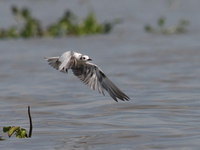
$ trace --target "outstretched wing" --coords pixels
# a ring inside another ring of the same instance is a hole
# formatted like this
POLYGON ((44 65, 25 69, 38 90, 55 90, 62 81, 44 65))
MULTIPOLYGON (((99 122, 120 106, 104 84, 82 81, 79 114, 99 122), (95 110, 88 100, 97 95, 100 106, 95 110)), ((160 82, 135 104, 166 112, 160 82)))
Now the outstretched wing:
POLYGON ((116 102, 118 101, 117 98, 123 101, 126 100, 128 101, 130 98, 125 94, 110 81, 99 67, 94 64, 88 62, 83 65, 81 65, 78 67, 73 67, 72 70, 74 74, 75 75, 84 83, 90 87, 91 89, 96 90, 97 90, 104 95, 104 90, 106 90, 109 94, 116 102))
POLYGON ((45 57, 43 58, 47 60, 48 63, 49 61, 49 65, 50 65, 57 70, 58 70, 61 63, 59 60, 58 62, 59 58, 60 57, 45 57))
POLYGON ((72 51, 67 52, 63 53, 60 57, 44 57, 44 59, 48 59, 47 60, 52 67, 60 71, 60 72, 67 73, 67 70, 74 66, 76 64, 76 60, 74 56, 72 51))

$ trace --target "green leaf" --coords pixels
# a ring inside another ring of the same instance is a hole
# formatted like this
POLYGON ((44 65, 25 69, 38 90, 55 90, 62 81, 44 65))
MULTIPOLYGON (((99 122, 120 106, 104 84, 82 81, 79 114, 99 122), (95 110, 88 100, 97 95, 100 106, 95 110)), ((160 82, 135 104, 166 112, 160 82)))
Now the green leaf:
POLYGON ((11 9, 13 14, 16 15, 18 12, 19 14, 19 11, 17 7, 16 6, 12 6, 12 8, 11 9))
POLYGON ((14 132, 20 128, 20 127, 17 126, 17 127, 14 126, 10 128, 8 132, 8 136, 11 137, 14 132))
POLYGON ((30 12, 28 8, 23 8, 21 11, 21 15, 26 19, 32 18, 31 17, 30 12))
POLYGON ((22 128, 19 130, 17 130, 16 135, 17 138, 26 138, 27 136, 26 129, 22 128))
POLYGON ((9 127, 3 127, 3 131, 4 133, 9 131, 11 127, 12 126, 7 126, 9 127))
POLYGON ((162 17, 158 19, 158 24, 161 28, 162 27, 165 25, 165 19, 166 18, 162 17))
POLYGON ((148 23, 144 28, 146 32, 152 32, 154 30, 152 28, 148 23))

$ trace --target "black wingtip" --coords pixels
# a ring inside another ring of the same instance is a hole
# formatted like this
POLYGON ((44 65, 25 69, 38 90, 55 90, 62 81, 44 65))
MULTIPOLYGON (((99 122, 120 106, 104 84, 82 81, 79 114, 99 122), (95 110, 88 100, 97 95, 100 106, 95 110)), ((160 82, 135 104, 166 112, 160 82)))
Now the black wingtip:
MULTIPOLYGON (((124 101, 129 101, 131 99, 126 95, 123 96, 125 97, 119 97, 121 98, 117 97, 121 100, 124 101)), ((115 98, 114 100, 116 101, 115 98)), ((118 102, 118 101, 117 100, 117 102, 118 102)))

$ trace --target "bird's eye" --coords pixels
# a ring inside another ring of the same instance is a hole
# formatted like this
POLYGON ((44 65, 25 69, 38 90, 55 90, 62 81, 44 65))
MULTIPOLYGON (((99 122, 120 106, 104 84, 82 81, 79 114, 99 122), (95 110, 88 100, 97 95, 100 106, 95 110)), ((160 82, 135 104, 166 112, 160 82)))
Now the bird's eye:
POLYGON ((84 59, 85 59, 85 57, 81 57, 84 59))

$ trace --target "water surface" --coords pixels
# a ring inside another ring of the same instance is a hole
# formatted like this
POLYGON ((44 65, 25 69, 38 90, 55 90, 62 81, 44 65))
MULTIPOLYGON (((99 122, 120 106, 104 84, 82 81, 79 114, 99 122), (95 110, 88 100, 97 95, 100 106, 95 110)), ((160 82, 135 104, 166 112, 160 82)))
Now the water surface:
MULTIPOLYGON (((6 134, 0 131, 0 135, 8 140, 1 141, 1 149, 50 149, 89 150, 113 149, 125 150, 140 149, 144 150, 157 149, 199 149, 200 131, 200 67, 199 18, 199 1, 174 1, 173 6, 165 1, 155 0, 148 2, 143 0, 131 1, 93 1, 93 6, 100 20, 105 20, 120 17, 124 18, 124 22, 116 27, 111 34, 82 37, 73 37, 53 39, 52 38, 23 40, 0 40, 0 57, 0 127, 12 125, 19 126, 28 129, 29 125, 26 106, 30 105, 34 128, 32 138, 28 139, 17 139, 12 136, 9 140, 6 134), (107 94, 103 96, 93 91, 83 84, 70 72, 66 74, 61 73, 49 66, 43 58, 45 56, 57 56, 70 49, 88 55, 93 59, 93 63, 97 64, 114 83, 132 99, 128 102, 116 102, 107 94), (160 15, 166 15, 171 24, 182 18, 187 19, 191 22, 188 33, 177 35, 156 35, 148 34, 143 31, 143 25, 148 22, 154 24, 160 15)), ((86 12, 87 7, 75 1, 66 2, 62 0, 54 1, 37 1, 19 0, 18 5, 31 7, 35 15, 43 19, 45 24, 53 21, 63 13, 65 8, 69 7, 79 14, 86 12)), ((0 1, 0 17, 4 15, 5 22, 1 26, 12 24, 12 17, 9 19, 9 7, 16 3, 15 1, 0 1)))

